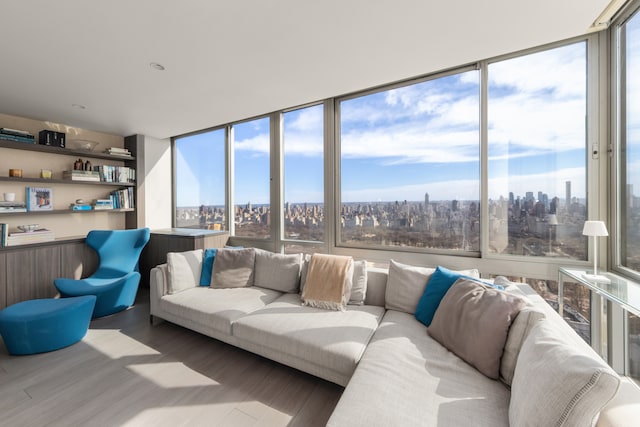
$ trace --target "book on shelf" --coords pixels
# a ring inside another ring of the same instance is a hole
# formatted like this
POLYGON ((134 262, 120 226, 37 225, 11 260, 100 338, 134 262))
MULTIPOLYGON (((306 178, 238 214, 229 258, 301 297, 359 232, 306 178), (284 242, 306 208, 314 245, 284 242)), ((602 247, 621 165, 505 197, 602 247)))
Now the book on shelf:
POLYGON ((51 188, 31 187, 26 187, 26 205, 27 211, 48 211, 53 210, 53 197, 51 188))
POLYGON ((4 128, 0 128, 0 133, 6 134, 9 135, 22 136, 27 137, 34 138, 34 135, 33 135, 28 132, 27 131, 2 127, 4 128))
POLYGON ((17 135, 7 134, 0 132, 0 140, 4 140, 16 142, 23 142, 28 143, 35 144, 35 140, 33 137, 21 136, 17 135))
POLYGON ((0 207, 4 207, 21 208, 26 208, 26 206, 25 202, 11 201, 0 201, 0 207))
POLYGON ((123 166, 101 165, 94 167, 94 171, 98 172, 102 181, 107 182, 127 183, 131 183, 135 182, 135 169, 123 166))
POLYGON ((128 149, 124 148, 116 147, 110 147, 104 151, 109 154, 118 154, 131 156, 131 153, 128 149))
POLYGON ((135 208, 135 203, 133 190, 132 186, 127 188, 115 191, 110 194, 114 209, 130 209, 135 208))
POLYGON ((13 246, 29 244, 36 243, 46 242, 55 240, 55 236, 52 230, 44 229, 39 229, 29 232, 12 232, 8 234, 5 240, 5 246, 13 246))
POLYGON ((71 210, 76 211, 88 211, 92 210, 92 206, 88 204, 75 204, 75 203, 70 205, 71 210))
POLYGON ((14 213, 27 212, 26 206, 22 207, 1 207, 0 205, 0 213, 14 213))
POLYGON ((76 181, 84 181, 101 182, 101 177, 100 172, 96 171, 66 170, 68 171, 63 171, 63 179, 66 179, 76 181))
POLYGON ((0 223, 0 247, 2 247, 6 246, 6 242, 8 235, 8 224, 4 223, 0 223))

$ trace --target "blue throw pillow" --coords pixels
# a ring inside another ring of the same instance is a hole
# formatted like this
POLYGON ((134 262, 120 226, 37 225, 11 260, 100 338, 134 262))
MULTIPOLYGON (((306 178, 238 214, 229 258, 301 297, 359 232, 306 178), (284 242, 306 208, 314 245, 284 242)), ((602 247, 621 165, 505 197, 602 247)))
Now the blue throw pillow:
POLYGON ((214 261, 217 249, 213 248, 214 249, 206 249, 204 250, 200 280, 200 286, 210 286, 214 261))
POLYGON ((502 286, 496 285, 456 272, 450 270, 439 265, 429 279, 426 286, 425 291, 420 299, 415 312, 416 319, 427 326, 429 326, 438 307, 442 299, 452 285, 460 278, 465 278, 491 286, 497 289, 504 289, 502 286))

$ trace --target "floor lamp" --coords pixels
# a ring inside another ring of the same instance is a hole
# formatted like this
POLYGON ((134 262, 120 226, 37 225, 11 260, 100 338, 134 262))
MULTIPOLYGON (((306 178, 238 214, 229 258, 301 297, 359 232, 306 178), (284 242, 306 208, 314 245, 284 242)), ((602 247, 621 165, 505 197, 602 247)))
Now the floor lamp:
POLYGON ((593 257, 594 263, 593 270, 593 274, 584 273, 583 275, 587 280, 600 283, 610 283, 610 279, 602 275, 598 275, 597 266, 598 251, 597 242, 598 237, 603 236, 608 236, 608 232, 605 223, 602 221, 585 221, 582 234, 586 236, 593 236, 594 240, 594 253, 593 257))

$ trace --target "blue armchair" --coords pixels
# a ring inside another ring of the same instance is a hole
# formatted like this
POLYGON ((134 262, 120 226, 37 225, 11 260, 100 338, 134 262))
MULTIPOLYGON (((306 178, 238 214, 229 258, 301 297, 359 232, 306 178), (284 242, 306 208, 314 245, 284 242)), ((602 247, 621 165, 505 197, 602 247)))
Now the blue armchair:
POLYGON ((86 244, 97 252, 99 259, 98 269, 91 276, 80 280, 60 278, 54 280, 54 285, 63 297, 72 297, 84 295, 95 295, 97 298, 92 318, 106 316, 123 310, 133 305, 140 281, 140 274, 138 270, 138 263, 142 250, 149 240, 150 232, 148 228, 117 230, 98 230, 90 231, 86 238, 86 244))

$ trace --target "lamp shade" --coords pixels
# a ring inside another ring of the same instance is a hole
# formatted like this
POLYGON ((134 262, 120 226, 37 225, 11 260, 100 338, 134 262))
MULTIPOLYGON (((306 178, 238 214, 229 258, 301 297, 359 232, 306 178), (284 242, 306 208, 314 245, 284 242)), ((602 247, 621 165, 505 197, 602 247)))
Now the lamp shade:
POLYGON ((585 221, 583 230, 582 234, 586 236, 608 236, 608 232, 605 223, 602 221, 585 221))

